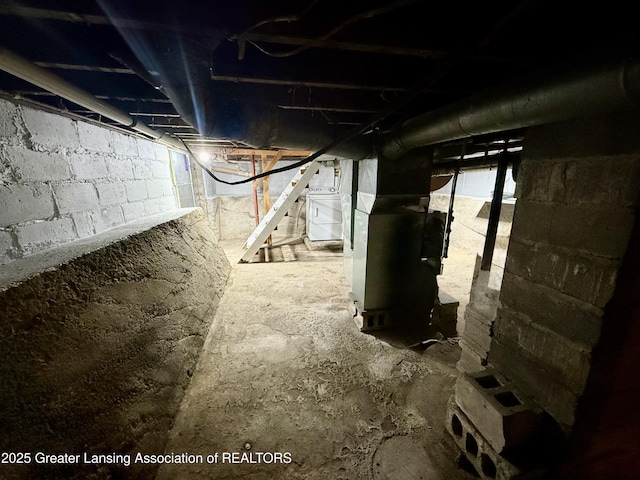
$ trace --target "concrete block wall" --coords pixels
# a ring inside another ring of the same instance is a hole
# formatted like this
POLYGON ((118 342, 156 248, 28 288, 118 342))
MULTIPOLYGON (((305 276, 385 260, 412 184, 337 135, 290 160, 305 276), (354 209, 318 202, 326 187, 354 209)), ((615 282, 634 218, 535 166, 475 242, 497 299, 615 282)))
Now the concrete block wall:
POLYGON ((577 403, 585 388, 591 365, 591 353, 605 327, 602 322, 604 310, 615 290, 618 271, 634 224, 640 186, 640 116, 635 112, 534 128, 527 132, 521 167, 518 174, 518 198, 497 315, 488 360, 551 415, 566 432, 572 429, 577 403))
POLYGON ((464 327, 460 344, 461 348, 461 356, 457 366, 461 372, 476 372, 483 369, 488 363, 488 354, 491 344, 493 332, 493 324, 495 320, 497 311, 499 291, 499 283, 497 288, 492 288, 492 275, 496 276, 495 270, 499 270, 500 280, 503 275, 503 269, 493 265, 490 271, 481 271, 481 255, 476 255, 469 301, 464 313, 464 327))
POLYGON ((176 208, 176 203, 167 147, 92 124, 16 104, 0 99, 0 265, 48 248, 78 239, 87 237, 141 218, 176 208))
MULTIPOLYGON (((194 188, 200 181, 205 186, 201 195, 196 194, 200 206, 206 210, 211 221, 217 226, 220 238, 225 240, 236 239, 246 240, 252 233, 256 226, 251 183, 236 185, 228 185, 217 182, 199 168, 193 170, 200 179, 194 178, 194 188)), ((304 235, 306 214, 305 210, 307 194, 319 191, 339 190, 334 167, 329 163, 320 167, 319 172, 311 180, 308 186, 299 197, 299 202, 292 207, 286 216, 280 222, 274 235, 283 237, 300 236, 304 235)), ((298 169, 275 174, 269 177, 269 194, 270 204, 273 205, 298 171, 298 169)), ((265 216, 263 185, 258 187, 258 212, 260 219, 265 216)), ((226 181, 239 181, 244 177, 216 172, 217 177, 226 181)), ((277 163, 276 168, 286 167, 298 162, 291 160, 282 160, 277 163)), ((239 170, 249 171, 251 165, 247 162, 239 162, 239 170)), ((233 168, 224 163, 213 163, 217 167, 233 168)), ((256 162, 260 173, 260 162, 256 162)))
MULTIPOLYGON (((207 199, 210 213, 210 219, 219 225, 220 238, 226 240, 246 240, 253 232, 256 227, 255 214, 252 196, 235 196, 225 195, 211 199, 207 199)), ((279 223, 272 236, 276 238, 298 238, 305 234, 306 220, 306 196, 301 195, 289 210, 286 215, 279 223)), ((264 196, 258 195, 259 216, 261 220, 266 214, 264 207, 264 196)), ((272 198, 272 205, 278 197, 272 198)))

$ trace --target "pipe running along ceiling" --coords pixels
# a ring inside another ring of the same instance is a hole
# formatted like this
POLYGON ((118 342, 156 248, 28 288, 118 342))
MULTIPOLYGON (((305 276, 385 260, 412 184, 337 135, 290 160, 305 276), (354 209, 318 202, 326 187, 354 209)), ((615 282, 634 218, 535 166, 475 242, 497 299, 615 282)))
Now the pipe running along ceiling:
POLYGON ((550 2, 531 0, 519 2, 477 2, 467 7, 418 0, 349 2, 326 0, 261 2, 246 0, 234 2, 210 1, 204 8, 200 2, 131 2, 112 0, 49 3, 36 0, 22 0, 0 5, 0 43, 3 47, 0 90, 9 95, 106 122, 112 121, 178 147, 184 143, 193 148, 246 146, 260 148, 311 150, 356 160, 381 154, 396 159, 413 148, 471 137, 476 141, 516 140, 524 127, 582 116, 638 108, 637 29, 632 28, 630 6, 586 4, 568 13, 550 10, 550 2), (69 93, 70 87, 97 100, 96 109, 69 93), (26 75, 16 72, 15 64, 22 62, 22 71, 31 62, 42 74, 26 75), (43 80, 59 77, 65 91, 43 85, 43 80))

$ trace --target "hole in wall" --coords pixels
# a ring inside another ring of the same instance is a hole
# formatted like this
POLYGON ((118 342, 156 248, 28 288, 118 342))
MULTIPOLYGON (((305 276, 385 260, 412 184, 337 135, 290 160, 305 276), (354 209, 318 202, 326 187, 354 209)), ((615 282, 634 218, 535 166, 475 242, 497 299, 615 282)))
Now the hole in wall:
POLYGON ((469 433, 468 432, 466 436, 465 447, 466 451, 471 454, 475 456, 478 452, 478 446, 477 442, 473 436, 469 433))
POLYGON ((451 427, 454 434, 459 437, 462 437, 463 432, 463 428, 461 422, 457 416, 453 414, 451 421, 451 427))
POLYGON ((496 478, 497 473, 497 469, 495 464, 491 457, 483 453, 480 458, 481 468, 484 475, 491 478, 496 478))
POLYGON ((499 403, 506 407, 512 407, 517 406, 522 404, 513 392, 508 391, 497 394, 494 396, 499 403))
POLYGON ((476 382, 483 388, 487 389, 491 388, 495 388, 501 386, 500 382, 493 376, 491 375, 487 375, 489 376, 485 376, 476 378, 476 382))
POLYGON ((478 477, 478 474, 474 466, 468 458, 461 451, 457 457, 456 461, 461 470, 462 470, 474 477, 478 477))

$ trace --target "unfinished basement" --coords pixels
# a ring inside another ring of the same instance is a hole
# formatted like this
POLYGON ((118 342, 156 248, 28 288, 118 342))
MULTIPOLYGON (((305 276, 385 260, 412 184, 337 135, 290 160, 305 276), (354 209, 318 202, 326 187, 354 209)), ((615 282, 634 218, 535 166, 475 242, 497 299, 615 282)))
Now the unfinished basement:
POLYGON ((586 5, 554 16, 545 0, 455 6, 422 0, 343 2, 312 0, 182 2, 105 0, 48 2, 0 1, 0 479, 80 480, 273 479, 399 480, 636 479, 640 474, 640 348, 640 65, 637 34, 629 4, 586 5))

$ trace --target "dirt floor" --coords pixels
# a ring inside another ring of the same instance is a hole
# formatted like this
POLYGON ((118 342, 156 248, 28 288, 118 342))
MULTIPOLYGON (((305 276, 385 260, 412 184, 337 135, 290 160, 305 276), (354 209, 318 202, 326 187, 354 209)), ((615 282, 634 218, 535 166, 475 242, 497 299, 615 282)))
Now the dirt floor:
MULTIPOLYGON (((242 252, 242 241, 222 244, 232 265, 231 275, 203 348, 202 353, 170 435, 165 453, 190 453, 194 463, 166 464, 160 468, 157 480, 204 479, 391 479, 460 480, 476 478, 457 464, 458 450, 444 428, 446 403, 452 393, 456 377, 456 364, 460 353, 456 337, 424 349, 397 348, 375 336, 360 332, 349 310, 349 288, 344 278, 342 251, 310 250, 302 243, 275 248, 265 263, 237 264, 242 252)), ((457 256, 472 263, 463 270, 446 267, 440 284, 453 297, 468 295, 475 252, 457 256)), ((462 309, 468 300, 460 298, 462 309)))
POLYGON ((218 244, 210 224, 200 210, 185 210, 168 212, 14 262, 0 271, 0 452, 27 452, 33 458, 13 461, 4 454, 0 460, 0 480, 88 480, 127 479, 146 480, 154 477, 158 468, 152 463, 125 464, 121 461, 37 461, 36 453, 56 455, 152 453, 163 451, 167 433, 179 408, 231 268, 218 244))

